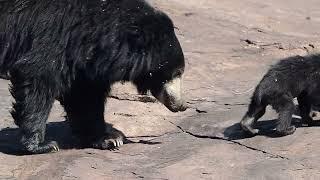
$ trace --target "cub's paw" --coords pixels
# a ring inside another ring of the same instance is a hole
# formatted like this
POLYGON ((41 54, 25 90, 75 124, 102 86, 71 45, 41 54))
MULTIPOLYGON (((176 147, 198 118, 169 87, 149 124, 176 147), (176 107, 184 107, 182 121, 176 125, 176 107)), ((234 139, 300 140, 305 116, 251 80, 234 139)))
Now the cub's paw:
POLYGON ((310 127, 315 125, 315 121, 310 117, 306 117, 308 118, 304 118, 301 120, 302 126, 309 126, 310 127))
POLYGON ((280 130, 276 129, 276 135, 280 136, 284 136, 293 134, 296 130, 296 127, 295 126, 291 126, 289 127, 285 130, 280 130))
POLYGON ((252 127, 251 123, 247 123, 246 121, 241 121, 240 124, 242 130, 246 133, 253 136, 259 134, 259 129, 256 129, 252 127))

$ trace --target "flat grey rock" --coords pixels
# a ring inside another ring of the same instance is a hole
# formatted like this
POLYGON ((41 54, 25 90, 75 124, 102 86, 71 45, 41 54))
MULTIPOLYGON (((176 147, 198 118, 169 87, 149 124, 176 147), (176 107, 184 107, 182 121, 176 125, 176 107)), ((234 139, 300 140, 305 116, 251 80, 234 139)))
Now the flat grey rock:
POLYGON ((183 113, 171 113, 162 105, 147 97, 138 96, 130 85, 118 85, 114 87, 106 108, 106 120, 122 131, 136 143, 126 144, 118 151, 103 151, 91 149, 76 149, 76 143, 64 118, 64 113, 59 103, 54 104, 47 127, 47 138, 57 140, 61 147, 61 151, 53 154, 23 156, 19 154, 18 131, 9 113, 12 99, 8 90, 8 81, 0 80, 0 179, 62 179, 66 180, 83 179, 190 179, 218 179, 263 180, 320 179, 319 141, 320 137, 319 127, 299 127, 299 119, 294 119, 299 128, 293 135, 277 138, 272 136, 272 130, 276 122, 277 116, 270 108, 259 124, 263 134, 253 137, 248 137, 241 130, 238 124, 245 112, 251 95, 255 86, 270 66, 281 58, 293 55, 304 55, 317 52, 320 46, 319 0, 302 1, 298 0, 268 0, 264 1, 248 0, 237 1, 233 0, 147 0, 153 5, 166 12, 173 20, 186 57, 186 68, 184 78, 184 93, 191 108, 183 113))

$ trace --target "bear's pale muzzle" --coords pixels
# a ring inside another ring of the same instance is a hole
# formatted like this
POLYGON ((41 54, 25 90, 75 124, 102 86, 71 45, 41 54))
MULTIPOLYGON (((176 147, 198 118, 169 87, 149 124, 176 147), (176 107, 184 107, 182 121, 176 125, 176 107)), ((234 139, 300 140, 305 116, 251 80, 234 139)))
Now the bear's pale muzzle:
POLYGON ((165 105, 170 111, 175 112, 181 111, 185 111, 187 108, 186 104, 182 96, 182 95, 181 91, 182 87, 181 77, 177 78, 175 78, 172 80, 165 83, 162 90, 161 91, 156 97, 159 101, 165 105))

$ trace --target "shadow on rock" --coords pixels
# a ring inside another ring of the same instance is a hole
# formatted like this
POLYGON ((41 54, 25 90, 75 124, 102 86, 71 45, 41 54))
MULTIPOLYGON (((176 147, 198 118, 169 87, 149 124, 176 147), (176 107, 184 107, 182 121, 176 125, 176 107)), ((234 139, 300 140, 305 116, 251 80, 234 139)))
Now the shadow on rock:
POLYGON ((157 142, 153 142, 152 140, 140 140, 137 142, 131 140, 127 140, 126 144, 139 144, 154 145, 161 144, 163 143, 156 141, 157 142))
MULTIPOLYGON (((46 141, 56 141, 58 144, 60 149, 82 149, 86 146, 82 146, 80 142, 76 137, 72 135, 70 127, 66 120, 61 122, 51 122, 47 124, 46 131, 46 141)), ((0 152, 11 155, 28 155, 29 153, 24 151, 22 146, 20 142, 20 138, 21 136, 19 128, 5 128, 1 130, 0 131, 0 152)), ((160 142, 155 142, 140 140, 137 142, 132 141, 128 140, 127 144, 134 143, 144 144, 151 145, 160 144, 160 142)))
MULTIPOLYGON (((264 136, 272 138, 276 138, 281 137, 275 133, 275 129, 278 123, 278 119, 274 119, 272 120, 258 121, 255 126, 255 128, 259 129, 259 134, 256 135, 264 136)), ((253 137, 253 135, 251 135, 243 131, 240 126, 240 123, 236 123, 231 126, 225 129, 225 130, 223 133, 225 138, 229 139, 230 140, 237 140, 249 138, 253 137)), ((292 118, 292 124, 296 126, 296 128, 306 127, 301 123, 301 119, 296 118, 292 118)), ((314 127, 315 126, 320 126, 320 122, 315 121, 314 127)))
MULTIPOLYGON (((46 131, 46 140, 51 141, 56 141, 61 149, 70 149, 75 147, 74 140, 71 133, 69 126, 67 122, 63 121, 64 122, 51 122, 47 124, 46 131)), ((23 148, 21 144, 20 143, 20 136, 21 138, 20 130, 17 128, 5 128, 1 130, 0 131, 0 152, 7 154, 14 155, 24 155, 29 154, 22 150, 23 148)))

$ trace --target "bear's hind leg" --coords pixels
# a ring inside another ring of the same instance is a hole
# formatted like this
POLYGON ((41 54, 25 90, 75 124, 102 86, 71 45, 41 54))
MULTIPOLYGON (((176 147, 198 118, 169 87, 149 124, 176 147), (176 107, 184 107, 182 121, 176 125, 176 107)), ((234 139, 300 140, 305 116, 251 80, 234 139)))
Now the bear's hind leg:
POLYGON ((58 146, 56 142, 45 142, 45 136, 46 122, 51 108, 54 101, 54 96, 50 94, 51 90, 41 82, 34 80, 23 80, 23 77, 17 77, 13 76, 11 82, 12 82, 11 91, 12 96, 15 98, 15 102, 13 105, 13 109, 11 112, 16 124, 18 125, 21 131, 22 135, 21 142, 24 147, 26 151, 35 154, 54 152, 59 150, 58 146))
POLYGON ((289 135, 294 133, 296 129, 295 126, 291 125, 292 117, 293 114, 295 109, 295 106, 293 102, 293 98, 288 95, 281 95, 283 96, 279 96, 276 101, 272 103, 273 108, 279 113, 279 117, 278 119, 279 123, 276 128, 276 131, 278 135, 282 136, 289 135))
POLYGON ((310 116, 311 107, 311 103, 307 95, 301 95, 297 98, 298 100, 298 105, 300 113, 301 118, 302 120, 302 124, 307 124, 308 126, 312 126, 313 124, 313 120, 310 116))
POLYGON ((259 130, 253 128, 254 123, 265 114, 266 106, 261 103, 258 103, 253 99, 250 104, 247 112, 243 118, 242 119, 240 123, 241 126, 244 131, 248 132, 253 135, 258 134, 259 132, 259 130))
POLYGON ((107 91, 104 87, 100 87, 95 83, 90 83, 90 81, 83 81, 74 84, 71 90, 68 94, 63 97, 63 105, 67 114, 67 119, 71 126, 73 132, 80 140, 83 146, 95 148, 100 149, 114 149, 120 147, 124 142, 125 138, 124 134, 120 131, 113 128, 111 124, 106 123, 104 119, 104 113, 106 93, 107 91))

